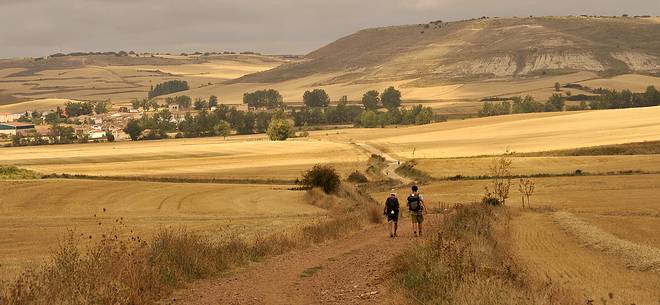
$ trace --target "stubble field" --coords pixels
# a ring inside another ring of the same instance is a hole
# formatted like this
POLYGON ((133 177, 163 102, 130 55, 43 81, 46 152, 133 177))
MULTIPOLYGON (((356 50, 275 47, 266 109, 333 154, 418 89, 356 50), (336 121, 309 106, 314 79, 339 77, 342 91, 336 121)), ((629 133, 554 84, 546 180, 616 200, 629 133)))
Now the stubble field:
MULTIPOLYGON (((366 143, 379 148, 404 161, 414 156, 422 170, 435 177, 487 174, 491 157, 463 158, 477 155, 500 154, 508 147, 517 152, 540 151, 660 139, 659 107, 650 108, 568 113, 518 115, 449 122, 425 126, 376 129, 345 129, 311 132, 310 138, 276 142, 263 141, 263 136, 195 139, 11 148, 2 148, 0 162, 44 172, 112 176, 209 178, 242 180, 255 178, 292 181, 315 163, 333 163, 344 177, 353 170, 364 170, 370 154, 352 143, 366 143)), ((305 203, 300 192, 289 191, 290 186, 235 184, 175 183, 81 180, 34 180, 3 182, 0 200, 4 246, 0 256, 6 269, 17 270, 29 261, 41 259, 67 229, 73 227, 85 234, 99 234, 98 218, 103 228, 122 216, 127 226, 144 235, 161 226, 185 226, 212 236, 273 232, 323 217, 325 211, 305 203)), ((617 301, 641 304, 656 304, 660 274, 654 268, 643 270, 630 263, 630 255, 649 248, 651 267, 660 243, 655 233, 659 231, 660 203, 660 173, 636 174, 616 175, 536 178, 537 190, 532 199, 533 210, 521 210, 515 180, 508 204, 512 209, 510 242, 519 262, 533 275, 559 283, 586 298, 598 299, 612 293, 617 301), (635 245, 627 252, 604 250, 592 238, 600 238, 614 244, 635 245), (593 237, 582 232, 598 232, 593 237)), ((659 169, 657 154, 624 156, 540 157, 518 157, 513 160, 513 172, 522 174, 570 172, 579 169, 587 172, 602 172, 635 170, 654 172, 659 169)), ((437 181, 421 187, 431 206, 438 207, 481 200, 487 180, 437 181)), ((385 198, 386 192, 378 192, 373 195, 379 202, 385 198)), ((398 193, 404 197, 408 188, 399 188, 398 193)))

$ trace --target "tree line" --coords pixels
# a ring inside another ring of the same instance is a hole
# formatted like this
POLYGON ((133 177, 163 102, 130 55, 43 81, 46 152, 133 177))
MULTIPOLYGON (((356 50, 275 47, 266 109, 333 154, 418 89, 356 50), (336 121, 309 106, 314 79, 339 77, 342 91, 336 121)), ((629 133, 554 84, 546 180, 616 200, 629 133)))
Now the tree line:
POLYGON ((156 87, 152 86, 148 94, 148 98, 151 99, 158 96, 165 95, 177 92, 188 90, 190 89, 188 84, 186 81, 176 80, 167 81, 156 85, 156 87))
POLYGON ((654 86, 650 86, 643 92, 635 93, 630 90, 617 91, 617 90, 599 88, 592 91, 598 95, 592 96, 580 95, 579 99, 571 95, 564 96, 559 93, 552 94, 545 103, 536 101, 531 96, 507 98, 502 98, 497 102, 488 101, 484 103, 478 116, 492 116, 523 113, 542 112, 573 111, 586 110, 632 108, 656 106, 660 105, 660 93, 654 86), (579 105, 566 105, 566 101, 580 101, 579 105))

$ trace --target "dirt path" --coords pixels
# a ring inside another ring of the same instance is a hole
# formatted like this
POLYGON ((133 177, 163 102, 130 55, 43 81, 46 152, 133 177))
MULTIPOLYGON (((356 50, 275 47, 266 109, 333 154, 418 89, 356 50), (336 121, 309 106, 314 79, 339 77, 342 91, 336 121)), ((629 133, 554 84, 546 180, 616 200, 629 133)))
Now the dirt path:
POLYGON ((397 174, 395 170, 400 166, 400 160, 398 160, 376 147, 365 143, 354 143, 358 146, 368 152, 371 153, 383 156, 388 164, 388 166, 382 170, 382 174, 385 176, 393 179, 399 181, 404 184, 411 184, 415 181, 397 174))
POLYGON ((660 274, 652 272, 644 272, 627 269, 624 262, 617 258, 596 250, 585 248, 572 236, 563 231, 553 219, 550 214, 530 213, 524 213, 519 216, 514 217, 511 222, 514 245, 514 250, 525 267, 532 275, 544 280, 549 279, 553 282, 573 291, 585 300, 595 300, 595 304, 601 304, 601 298, 608 300, 610 292, 613 299, 606 304, 657 304, 660 300, 660 274))
MULTIPOLYGON (((388 279, 394 263, 393 258, 412 245, 422 240, 411 236, 409 227, 405 221, 398 238, 390 239, 385 224, 373 226, 342 239, 268 259, 218 279, 207 280, 196 283, 189 289, 178 292, 163 304, 180 305, 207 305, 224 304, 233 305, 258 304, 392 304, 397 298, 388 291, 388 279)), ((434 220, 438 217, 428 217, 434 220)))

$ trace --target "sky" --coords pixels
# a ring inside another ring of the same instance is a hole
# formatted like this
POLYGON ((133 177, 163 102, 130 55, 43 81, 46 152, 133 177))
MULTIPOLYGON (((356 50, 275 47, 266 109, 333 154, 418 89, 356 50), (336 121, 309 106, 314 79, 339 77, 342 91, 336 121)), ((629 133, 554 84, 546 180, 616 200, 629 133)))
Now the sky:
POLYGON ((392 25, 423 23, 436 20, 451 21, 486 16, 509 17, 513 16, 572 15, 588 14, 593 15, 660 15, 660 0, 526 0, 325 0, 289 0, 267 1, 235 0, 0 0, 0 58, 42 56, 60 52, 93 51, 183 52, 206 51, 253 51, 270 54, 305 54, 344 36, 365 28, 392 25))

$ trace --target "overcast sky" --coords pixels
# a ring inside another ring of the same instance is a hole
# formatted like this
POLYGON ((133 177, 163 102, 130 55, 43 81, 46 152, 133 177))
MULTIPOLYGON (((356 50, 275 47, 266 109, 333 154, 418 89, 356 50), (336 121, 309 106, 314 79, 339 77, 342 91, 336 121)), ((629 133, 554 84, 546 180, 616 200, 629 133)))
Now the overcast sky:
POLYGON ((421 23, 439 19, 447 21, 484 16, 573 15, 586 14, 619 15, 623 13, 634 15, 660 15, 660 0, 400 0, 288 0, 266 1, 238 0, 0 0, 0 57, 41 56, 59 52, 88 51, 115 51, 122 50, 174 52, 208 51, 255 51, 274 54, 303 54, 363 28, 390 25, 421 23))

